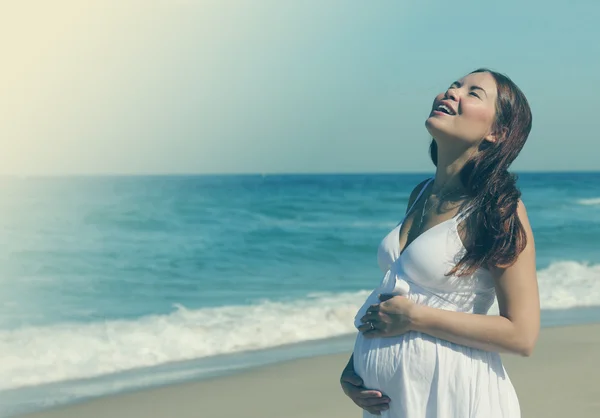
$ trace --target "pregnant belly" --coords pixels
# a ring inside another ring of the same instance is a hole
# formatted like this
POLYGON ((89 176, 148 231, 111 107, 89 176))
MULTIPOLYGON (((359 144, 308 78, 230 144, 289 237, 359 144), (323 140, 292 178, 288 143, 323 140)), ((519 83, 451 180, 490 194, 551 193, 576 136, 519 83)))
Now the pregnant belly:
POLYGON ((359 333, 356 340, 354 350, 354 365, 356 373, 363 379, 365 388, 378 390, 391 399, 387 417, 413 417, 520 418, 519 402, 511 382, 503 367, 500 357, 497 353, 493 353, 458 345, 417 332, 410 332, 399 337, 366 339, 359 333))
POLYGON ((422 385, 429 386, 435 378, 438 348, 435 338, 416 332, 409 332, 401 336, 384 338, 364 338, 362 334, 358 333, 354 348, 354 367, 357 374, 363 379, 365 388, 381 390, 390 397, 394 397, 394 392, 406 390, 406 384, 414 385, 416 381, 422 385))

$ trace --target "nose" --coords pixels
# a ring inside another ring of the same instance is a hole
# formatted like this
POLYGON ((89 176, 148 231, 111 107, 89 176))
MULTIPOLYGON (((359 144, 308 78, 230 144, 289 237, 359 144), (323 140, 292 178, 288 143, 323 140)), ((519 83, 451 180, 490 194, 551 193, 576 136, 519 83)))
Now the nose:
POLYGON ((452 87, 447 90, 445 95, 445 99, 451 99, 455 101, 458 101, 458 94, 455 88, 453 87, 452 87))

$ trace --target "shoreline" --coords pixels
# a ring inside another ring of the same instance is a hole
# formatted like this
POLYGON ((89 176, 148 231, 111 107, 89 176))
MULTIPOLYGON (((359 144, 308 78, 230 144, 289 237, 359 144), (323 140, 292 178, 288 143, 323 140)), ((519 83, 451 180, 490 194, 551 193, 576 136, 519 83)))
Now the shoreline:
MULTIPOLYGON (((13 416, 25 418, 126 417, 148 417, 153 418, 177 416, 181 418, 202 416, 213 417, 280 417, 282 413, 291 418, 360 416, 360 410, 344 395, 339 386, 339 376, 350 355, 350 350, 343 353, 318 355, 243 369, 234 374, 195 381, 176 383, 87 399, 33 413, 13 416)), ((531 358, 523 358, 512 355, 501 356, 519 398, 523 417, 562 417, 568 415, 580 417, 596 417, 600 407, 600 323, 591 324, 549 327, 542 328, 537 346, 531 358)))

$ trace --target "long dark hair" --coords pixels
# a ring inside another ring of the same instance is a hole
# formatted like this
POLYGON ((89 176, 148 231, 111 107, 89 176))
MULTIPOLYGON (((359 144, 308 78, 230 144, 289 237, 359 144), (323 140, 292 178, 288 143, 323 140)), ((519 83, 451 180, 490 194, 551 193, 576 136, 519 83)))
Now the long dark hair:
MULTIPOLYGON (((521 193, 516 186, 517 176, 508 172, 508 168, 524 146, 532 126, 532 114, 526 97, 511 79, 504 75, 485 68, 481 68, 471 73, 487 72, 494 77, 497 88, 496 113, 493 131, 500 134, 494 144, 483 140, 477 154, 465 163, 459 174, 461 182, 472 198, 470 202, 473 208, 464 225, 466 229, 465 255, 448 274, 470 275, 479 268, 504 267, 512 265, 525 247, 527 242, 525 231, 517 215, 517 207, 521 193)), ((433 162, 437 167, 437 144, 433 139, 430 145, 430 155, 433 162)))

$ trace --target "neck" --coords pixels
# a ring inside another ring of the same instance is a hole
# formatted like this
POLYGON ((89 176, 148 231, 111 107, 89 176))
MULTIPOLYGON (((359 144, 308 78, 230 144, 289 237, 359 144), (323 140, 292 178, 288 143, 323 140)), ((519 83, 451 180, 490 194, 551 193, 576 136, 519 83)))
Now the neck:
POLYGON ((456 149, 456 147, 449 147, 441 140, 442 144, 438 143, 437 162, 437 167, 435 177, 432 188, 432 195, 436 195, 445 193, 451 190, 461 194, 468 193, 460 179, 460 171, 472 154, 471 149, 456 149))

